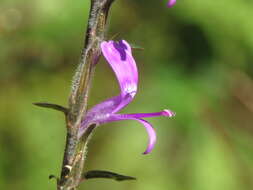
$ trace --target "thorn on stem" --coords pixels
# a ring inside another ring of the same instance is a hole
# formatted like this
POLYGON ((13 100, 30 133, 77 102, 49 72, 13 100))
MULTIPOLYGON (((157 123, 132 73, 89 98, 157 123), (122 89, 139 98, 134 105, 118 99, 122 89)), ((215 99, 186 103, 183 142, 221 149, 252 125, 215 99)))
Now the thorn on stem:
POLYGON ((58 185, 59 179, 59 178, 54 175, 49 175, 49 180, 53 179, 57 180, 56 181, 58 185))

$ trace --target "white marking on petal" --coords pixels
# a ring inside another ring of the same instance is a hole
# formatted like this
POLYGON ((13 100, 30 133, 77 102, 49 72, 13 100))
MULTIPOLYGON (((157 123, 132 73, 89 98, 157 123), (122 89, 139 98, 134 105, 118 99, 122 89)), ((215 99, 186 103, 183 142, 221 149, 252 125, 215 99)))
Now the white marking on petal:
POLYGON ((134 97, 137 91, 137 86, 135 85, 129 85, 125 87, 124 92, 127 92, 125 93, 132 95, 130 96, 134 97))
POLYGON ((108 50, 111 54, 112 50, 112 49, 109 45, 108 50))
POLYGON ((163 110, 164 116, 172 117, 176 115, 175 113, 167 109, 165 109, 163 110))

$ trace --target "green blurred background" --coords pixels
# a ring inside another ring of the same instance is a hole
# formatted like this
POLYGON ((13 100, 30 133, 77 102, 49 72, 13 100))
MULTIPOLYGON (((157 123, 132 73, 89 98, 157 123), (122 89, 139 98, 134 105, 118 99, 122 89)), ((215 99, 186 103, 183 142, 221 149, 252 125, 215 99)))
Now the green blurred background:
MULTIPOLYGON (((104 179, 91 180, 82 184, 80 189, 161 190, 253 190, 253 67, 252 63, 253 57, 253 2, 248 0, 180 0, 171 10, 166 7, 166 0, 117 0, 111 10, 107 39, 117 35, 116 39, 125 39, 131 43, 143 47, 145 50, 134 50, 140 74, 139 91, 135 99, 123 112, 127 113, 160 111, 165 108, 173 110, 177 113, 176 118, 153 118, 149 119, 156 129, 158 138, 154 151, 148 155, 141 155, 147 144, 147 135, 144 128, 139 123, 132 121, 125 121, 104 125, 97 129, 90 143, 85 169, 103 169, 137 177, 138 181, 116 182, 104 179)), ((55 189, 55 182, 47 179, 51 173, 59 176, 65 141, 65 126, 63 114, 36 107, 31 103, 41 101, 67 105, 72 78, 78 63, 86 26, 89 4, 88 0, 1 0, 0 5, 0 177, 0 189, 36 190, 55 189)), ((103 59, 97 66, 89 102, 90 106, 119 93, 118 85, 114 75, 103 59)))

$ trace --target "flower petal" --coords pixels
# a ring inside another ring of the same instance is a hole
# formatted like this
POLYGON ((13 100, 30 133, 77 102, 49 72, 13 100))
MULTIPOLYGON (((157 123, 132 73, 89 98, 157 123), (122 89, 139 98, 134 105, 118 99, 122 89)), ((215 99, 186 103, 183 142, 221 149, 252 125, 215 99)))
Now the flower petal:
POLYGON ((168 7, 170 8, 174 6, 176 4, 176 0, 169 0, 167 4, 168 7))
POLYGON ((142 154, 147 154, 151 152, 153 149, 156 142, 156 133, 154 129, 150 123, 142 119, 131 118, 133 119, 137 121, 138 121, 143 124, 149 136, 149 141, 148 146, 144 153, 142 154))
POLYGON ((125 118, 130 117, 138 118, 153 117, 160 117, 158 116, 172 117, 176 115, 175 113, 169 110, 166 109, 160 112, 146 113, 142 113, 126 114, 122 114, 121 113, 122 117, 127 117, 125 118))
POLYGON ((85 116, 83 122, 82 120, 81 126, 78 133, 78 137, 81 137, 88 126, 92 124, 96 124, 98 125, 109 122, 108 121, 108 118, 110 118, 112 114, 116 113, 117 112, 124 107, 130 102, 131 102, 132 98, 131 96, 127 94, 125 97, 122 97, 121 95, 113 97, 102 102, 89 109, 85 116))
POLYGON ((142 154, 147 154, 151 152, 154 147, 154 146, 156 142, 156 133, 154 129, 150 123, 145 120, 138 118, 132 117, 131 115, 127 117, 125 116, 127 115, 119 114, 112 114, 105 123, 116 121, 125 120, 135 120, 143 124, 148 134, 149 138, 148 142, 148 146, 144 153, 142 154))
POLYGON ((78 132, 78 137, 80 138, 83 134, 87 127, 93 123, 98 125, 104 123, 113 112, 114 114, 114 110, 118 108, 122 101, 122 97, 120 96, 115 96, 100 103, 89 109, 85 116, 83 121, 82 122, 78 132))
POLYGON ((102 52, 104 56, 115 73, 119 83, 121 90, 121 96, 123 97, 127 95, 128 94, 132 96, 132 98, 134 97, 137 91, 138 79, 138 72, 136 64, 134 58, 133 58, 130 45, 126 42, 126 41, 122 40, 118 42, 111 41, 107 42, 105 41, 101 43, 101 46, 102 52))

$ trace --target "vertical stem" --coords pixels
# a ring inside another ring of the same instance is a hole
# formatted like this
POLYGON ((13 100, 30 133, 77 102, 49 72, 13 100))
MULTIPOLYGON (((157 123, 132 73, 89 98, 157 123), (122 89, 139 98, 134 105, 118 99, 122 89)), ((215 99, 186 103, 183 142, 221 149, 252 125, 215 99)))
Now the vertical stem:
POLYGON ((80 63, 75 74, 72 86, 72 91, 69 100, 69 111, 66 116, 67 134, 66 139, 66 143, 62 167, 61 176, 57 184, 57 190, 75 190, 80 183, 85 159, 86 155, 86 147, 90 134, 95 126, 90 126, 81 139, 78 139, 77 134, 84 116, 85 116, 87 105, 89 90, 91 85, 92 77, 97 62, 101 53, 100 44, 104 37, 106 22, 109 10, 111 5, 114 0, 91 0, 91 5, 87 28, 85 36, 84 47, 81 54, 81 58, 80 63))

